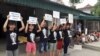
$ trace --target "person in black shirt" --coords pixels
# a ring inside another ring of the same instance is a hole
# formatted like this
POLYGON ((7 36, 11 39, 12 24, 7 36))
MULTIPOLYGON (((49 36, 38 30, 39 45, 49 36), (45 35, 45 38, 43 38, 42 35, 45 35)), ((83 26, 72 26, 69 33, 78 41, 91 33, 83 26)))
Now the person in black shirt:
POLYGON ((61 56, 63 44, 63 40, 62 31, 62 26, 60 24, 57 30, 57 55, 60 56, 61 56))
POLYGON ((57 26, 58 25, 54 24, 52 30, 51 28, 49 37, 50 49, 50 56, 55 56, 56 48, 57 35, 57 30, 56 32, 57 26))
POLYGON ((36 45, 35 38, 37 33, 41 31, 41 29, 38 23, 38 28, 40 29, 36 30, 36 28, 34 24, 28 24, 28 22, 27 22, 25 30, 26 35, 27 39, 26 51, 27 55, 28 56, 30 56, 32 52, 33 56, 36 56, 36 45))
MULTIPOLYGON (((20 30, 16 29, 17 27, 16 26, 16 22, 14 21, 10 21, 8 24, 9 18, 9 16, 7 16, 7 19, 4 24, 3 29, 6 34, 6 40, 7 38, 6 42, 7 40, 6 51, 6 56, 19 56, 18 53, 18 42, 19 44, 18 39, 19 32, 23 30, 25 26, 24 25, 23 21, 21 20, 21 23, 22 27, 18 29, 20 30), (8 30, 7 28, 8 25, 8 30)), ((22 19, 22 17, 20 18, 22 19)))
POLYGON ((45 20, 43 18, 43 22, 42 20, 40 27, 41 25, 41 31, 39 33, 40 39, 39 44, 39 48, 40 56, 47 56, 48 55, 47 50, 48 52, 48 28, 47 28, 45 20))
POLYGON ((64 56, 67 56, 68 55, 67 51, 68 53, 68 48, 70 41, 70 33, 69 35, 68 31, 70 28, 70 24, 67 23, 67 26, 65 23, 63 27, 63 31, 64 43, 64 56))

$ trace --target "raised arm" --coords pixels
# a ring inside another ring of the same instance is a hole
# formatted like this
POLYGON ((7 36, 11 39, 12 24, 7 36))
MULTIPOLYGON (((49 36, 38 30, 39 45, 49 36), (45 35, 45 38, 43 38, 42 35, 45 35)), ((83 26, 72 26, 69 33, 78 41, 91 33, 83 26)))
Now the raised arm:
POLYGON ((39 32, 41 31, 41 28, 39 24, 38 23, 38 28, 40 28, 36 31, 39 32))
POLYGON ((28 29, 28 22, 27 22, 25 30, 25 33, 27 33, 28 29))
POLYGON ((22 16, 21 18, 22 19, 21 22, 21 28, 19 28, 19 31, 22 31, 25 27, 22 16))
POLYGON ((9 16, 7 16, 7 20, 5 22, 3 26, 3 31, 6 32, 7 30, 7 26, 9 18, 9 16))

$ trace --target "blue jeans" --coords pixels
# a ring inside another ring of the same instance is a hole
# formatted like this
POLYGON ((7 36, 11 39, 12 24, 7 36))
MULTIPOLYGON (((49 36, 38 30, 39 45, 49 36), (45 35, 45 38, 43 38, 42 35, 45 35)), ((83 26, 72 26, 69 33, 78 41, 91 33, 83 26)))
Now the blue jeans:
POLYGON ((40 42, 39 45, 39 51, 40 53, 45 52, 47 52, 48 48, 48 43, 46 42, 40 42))

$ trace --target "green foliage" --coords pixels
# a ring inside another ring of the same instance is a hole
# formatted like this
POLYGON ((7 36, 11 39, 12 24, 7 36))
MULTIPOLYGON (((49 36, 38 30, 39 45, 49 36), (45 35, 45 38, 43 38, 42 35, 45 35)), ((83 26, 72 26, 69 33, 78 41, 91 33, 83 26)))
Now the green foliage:
POLYGON ((95 16, 100 16, 100 0, 98 0, 97 4, 96 4, 92 10, 92 14, 97 15, 95 16))
POLYGON ((68 0, 72 3, 80 3, 82 1, 80 0, 68 0))
POLYGON ((69 0, 70 2, 71 4, 72 2, 72 8, 76 8, 75 4, 80 3, 84 0, 69 0))

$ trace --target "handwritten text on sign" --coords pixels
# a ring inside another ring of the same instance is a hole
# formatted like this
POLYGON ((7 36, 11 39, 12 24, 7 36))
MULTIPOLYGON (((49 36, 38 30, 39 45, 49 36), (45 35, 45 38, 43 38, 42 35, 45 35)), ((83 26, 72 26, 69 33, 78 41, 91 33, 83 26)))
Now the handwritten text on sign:
POLYGON ((53 11, 53 17, 59 19, 60 17, 60 12, 56 11, 53 11))
POLYGON ((30 15, 28 22, 30 24, 37 24, 37 18, 35 17, 31 17, 30 15))
POLYGON ((52 21, 53 20, 52 15, 48 14, 45 14, 45 20, 50 21, 52 21))
POLYGON ((66 24, 67 23, 66 18, 62 18, 64 19, 60 19, 60 24, 66 24))
POLYGON ((10 16, 9 20, 17 21, 21 21, 22 19, 21 18, 21 14, 16 12, 9 12, 9 16, 10 16))

